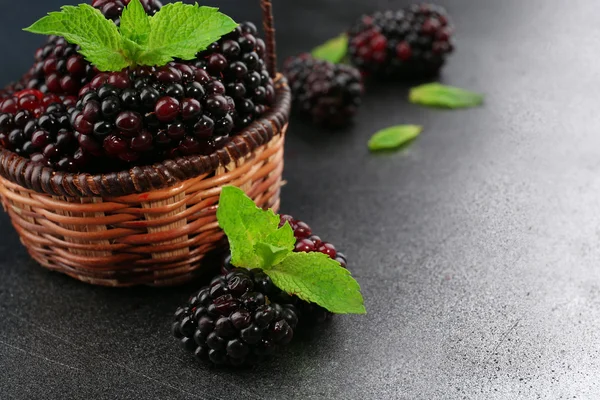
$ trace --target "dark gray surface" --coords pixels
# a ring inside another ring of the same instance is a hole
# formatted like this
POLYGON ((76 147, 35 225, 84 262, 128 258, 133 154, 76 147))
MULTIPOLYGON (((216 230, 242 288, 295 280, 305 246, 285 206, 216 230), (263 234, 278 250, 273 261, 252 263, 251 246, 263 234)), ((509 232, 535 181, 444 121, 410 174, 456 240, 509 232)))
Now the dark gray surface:
MULTIPOLYGON (((318 233, 346 251, 365 293, 368 316, 337 317, 329 326, 295 343, 278 359, 253 371, 228 372, 197 365, 168 334, 170 314, 193 288, 116 290, 91 287, 42 269, 28 258, 4 214, 0 218, 0 398, 7 399, 463 399, 600 398, 600 265, 600 149, 598 99, 600 25, 595 0, 449 0, 445 2, 458 27, 459 48, 443 74, 442 81, 487 93, 487 103, 484 108, 451 112, 429 110, 407 104, 404 85, 375 85, 370 89, 358 123, 349 130, 331 135, 294 118, 289 136, 283 210, 309 222, 318 233), (365 143, 374 130, 398 123, 423 123, 427 130, 407 150, 387 155, 369 155, 365 143)), ((284 56, 306 49, 339 32, 364 10, 403 5, 407 2, 355 0, 306 0, 294 2, 276 1, 280 51, 284 56)), ((16 77, 29 63, 38 38, 16 30, 59 4, 57 0, 11 2, 0 14, 3 82, 16 77)), ((237 19, 258 18, 255 1, 228 1, 218 3, 237 19)))

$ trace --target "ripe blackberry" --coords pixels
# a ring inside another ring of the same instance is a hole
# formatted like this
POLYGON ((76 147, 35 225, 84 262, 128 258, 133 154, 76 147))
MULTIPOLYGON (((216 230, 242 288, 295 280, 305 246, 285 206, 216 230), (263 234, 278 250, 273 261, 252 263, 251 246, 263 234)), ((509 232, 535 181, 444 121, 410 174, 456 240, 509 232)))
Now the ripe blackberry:
POLYGON ((311 117, 315 123, 332 127, 340 127, 348 124, 356 113, 361 103, 363 91, 362 79, 359 71, 351 66, 334 64, 329 62, 315 59, 309 54, 303 54, 297 57, 289 58, 284 68, 284 73, 287 77, 293 94, 294 104, 299 111, 311 117))
POLYGON ((263 291, 255 272, 242 269, 235 269, 213 279, 210 285, 203 288, 191 297, 187 303, 176 311, 172 330, 174 335, 181 340, 182 345, 199 359, 209 361, 218 365, 243 366, 254 364, 275 353, 279 347, 286 345, 292 340, 298 317, 295 307, 290 304, 279 304, 263 291))
POLYGON ((45 45, 37 50, 35 56, 35 63, 24 80, 23 85, 27 88, 40 90, 42 92, 49 92, 59 94, 76 95, 83 85, 85 85, 98 71, 78 53, 79 47, 68 43, 64 38, 57 36, 49 36, 45 45))
POLYGON ((367 74, 408 78, 429 77, 437 74, 454 48, 452 39, 453 29, 446 11, 441 7, 429 4, 417 4, 396 12, 391 11, 379 12, 369 16, 364 16, 349 30, 349 52, 352 63, 367 74))
POLYGON ((197 67, 204 69, 221 82, 210 87, 211 91, 221 94, 225 93, 234 99, 236 108, 235 117, 235 130, 238 131, 265 113, 275 103, 275 90, 273 81, 265 67, 264 57, 266 50, 265 42, 257 36, 258 32, 256 26, 250 22, 243 22, 235 30, 223 37, 198 54, 196 59, 190 62, 197 67))
POLYGON ((64 103, 72 105, 75 101, 71 98, 64 99, 52 94, 43 94, 39 91, 30 89, 15 93, 15 95, 5 98, 0 104, 0 145, 5 148, 33 161, 58 170, 73 171, 77 170, 78 157, 76 157, 77 143, 76 134, 72 128, 69 119, 69 109, 64 103))
MULTIPOLYGON (((313 303, 309 303, 301 300, 295 296, 291 296, 277 288, 263 271, 258 270, 253 271, 255 284, 265 294, 275 301, 281 304, 291 304, 295 306, 298 311, 298 315, 304 324, 309 325, 323 322, 328 319, 333 315, 325 309, 313 303)), ((282 227, 287 221, 293 229, 296 240, 295 252, 321 252, 340 263, 343 268, 347 268, 347 260, 345 255, 337 251, 333 244, 323 241, 318 236, 314 235, 309 225, 302 221, 294 219, 291 215, 280 215, 280 227, 282 227)), ((222 264, 221 273, 226 274, 236 269, 231 263, 231 255, 226 255, 222 264)))
MULTIPOLYGON (((120 23, 120 18, 125 7, 129 4, 130 0, 92 0, 92 6, 100 10, 105 17, 114 21, 118 26, 120 23)), ((162 3, 157 0, 140 0, 147 14, 152 16, 161 9, 162 3)))
POLYGON ((233 128, 233 118, 234 104, 232 99, 222 94, 212 92, 208 89, 216 82, 206 71, 184 64, 172 63, 163 67, 140 67, 119 72, 98 74, 89 84, 82 88, 76 110, 72 115, 72 124, 79 134, 79 142, 83 152, 92 156, 113 159, 104 165, 112 170, 143 162, 148 163, 181 156, 211 153, 225 144, 233 128))
MULTIPOLYGON (((35 63, 27 75, 19 82, 23 89, 27 88, 60 94, 76 95, 83 86, 88 83, 98 72, 79 52, 79 46, 67 42, 64 38, 57 36, 49 36, 45 45, 37 50, 35 56, 35 63)), ((117 26, 124 7, 130 0, 94 0, 91 5, 100 10, 108 18, 114 20, 117 26)), ((149 15, 153 15, 163 6, 158 0, 141 0, 142 4, 149 15)))

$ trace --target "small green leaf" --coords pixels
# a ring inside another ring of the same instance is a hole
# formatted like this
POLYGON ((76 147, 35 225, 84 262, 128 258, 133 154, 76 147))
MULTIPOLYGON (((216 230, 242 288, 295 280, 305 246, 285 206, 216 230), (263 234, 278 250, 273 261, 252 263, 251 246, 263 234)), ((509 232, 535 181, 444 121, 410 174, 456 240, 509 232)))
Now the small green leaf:
POLYGON ((409 99, 412 103, 426 106, 452 109, 473 107, 481 105, 484 99, 484 95, 459 88, 435 83, 429 83, 410 89, 409 99))
POLYGON ((227 186, 222 189, 217 212, 217 218, 220 226, 228 237, 231 249, 233 266, 251 268, 264 268, 264 245, 260 248, 261 254, 256 253, 256 244, 270 245, 274 248, 283 248, 291 252, 295 245, 295 238, 291 228, 288 223, 279 229, 280 218, 270 210, 265 211, 257 207, 253 201, 239 188, 231 186, 227 186))
POLYGON ((237 25, 231 18, 219 12, 217 8, 194 5, 188 5, 181 3, 171 3, 164 6, 157 14, 150 18, 150 33, 146 49, 136 61, 142 65, 164 65, 176 58, 187 60, 194 59, 199 51, 205 50, 207 46, 233 30, 237 25))
POLYGON ((274 265, 278 264, 286 258, 291 252, 291 250, 287 248, 274 246, 272 244, 268 244, 260 242, 260 243, 255 244, 255 252, 262 258, 263 262, 263 268, 268 268, 274 265))
POLYGON ((365 314, 366 311, 358 282, 351 276, 349 271, 341 266, 338 262, 321 253, 313 252, 311 253, 291 253, 280 263, 264 270, 276 286, 286 292, 297 296, 303 300, 315 303, 334 313, 341 314, 365 314))
POLYGON ((335 38, 331 39, 319 46, 313 49, 312 53, 313 57, 322 60, 328 61, 334 63, 339 63, 343 60, 347 53, 348 45, 348 37, 345 33, 335 38))
POLYGON ((398 125, 383 129, 374 134, 368 142, 368 146, 371 151, 386 150, 395 149, 416 138, 423 130, 422 126, 414 125, 398 125))
POLYGON ((147 45, 150 32, 150 20, 141 3, 140 0, 132 0, 122 13, 120 25, 120 31, 123 37, 141 46, 147 45))
POLYGON ((64 37, 70 43, 77 44, 82 48, 78 51, 101 71, 117 71, 131 65, 123 53, 121 36, 115 24, 103 16, 100 11, 86 4, 82 4, 78 6, 63 6, 60 12, 52 12, 24 30, 26 31, 46 35, 56 35, 64 37))

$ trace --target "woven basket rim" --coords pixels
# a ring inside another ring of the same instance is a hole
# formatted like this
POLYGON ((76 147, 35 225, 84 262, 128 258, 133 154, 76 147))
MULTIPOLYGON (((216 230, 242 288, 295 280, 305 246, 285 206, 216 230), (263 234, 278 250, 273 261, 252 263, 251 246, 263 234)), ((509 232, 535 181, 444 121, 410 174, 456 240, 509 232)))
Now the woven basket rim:
POLYGON ((288 123, 291 101, 291 93, 285 78, 279 73, 275 79, 276 95, 276 103, 262 118, 255 121, 234 137, 222 148, 209 155, 186 156, 146 166, 134 167, 128 170, 106 174, 68 173, 54 170, 35 163, 8 150, 0 148, 0 175, 10 181, 35 192, 56 196, 79 197, 111 197, 145 193, 153 190, 162 189, 201 175, 213 173, 219 166, 223 166, 246 156, 261 146, 267 143, 276 135, 281 134, 283 127, 288 123))

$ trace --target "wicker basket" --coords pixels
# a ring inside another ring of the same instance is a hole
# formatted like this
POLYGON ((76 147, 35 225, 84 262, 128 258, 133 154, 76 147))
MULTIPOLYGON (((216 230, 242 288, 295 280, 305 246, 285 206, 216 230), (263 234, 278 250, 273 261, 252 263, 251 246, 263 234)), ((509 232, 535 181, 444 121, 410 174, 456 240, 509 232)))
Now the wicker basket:
POLYGON ((252 124, 223 148, 208 156, 191 156, 117 173, 98 175, 61 173, 35 164, 7 150, 0 150, 0 195, 3 205, 31 256, 43 266, 92 284, 111 286, 151 285, 158 286, 181 284, 193 278, 202 267, 201 260, 224 240, 216 219, 216 209, 222 185, 240 186, 260 207, 278 209, 283 166, 284 139, 290 109, 290 93, 285 79, 277 74, 273 23, 270 0, 261 0, 264 16, 269 72, 276 79, 277 105, 261 119, 252 124))

